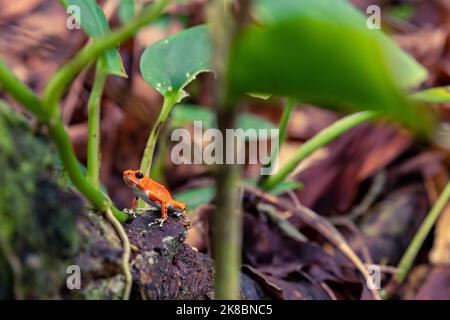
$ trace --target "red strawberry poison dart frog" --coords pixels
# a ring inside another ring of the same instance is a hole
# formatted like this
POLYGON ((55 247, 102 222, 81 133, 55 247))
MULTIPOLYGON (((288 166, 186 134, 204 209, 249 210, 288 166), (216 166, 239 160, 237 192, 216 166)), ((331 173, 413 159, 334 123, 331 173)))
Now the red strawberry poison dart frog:
POLYGON ((159 223, 159 226, 162 227, 167 218, 169 211, 178 216, 186 212, 186 204, 184 203, 173 199, 169 191, 165 187, 146 176, 144 174, 141 170, 125 170, 123 173, 124 182, 132 189, 135 196, 133 200, 131 209, 124 209, 125 212, 134 216, 137 211, 143 209, 136 209, 136 205, 139 198, 151 205, 160 208, 162 216, 154 222, 149 225, 151 225, 159 223))

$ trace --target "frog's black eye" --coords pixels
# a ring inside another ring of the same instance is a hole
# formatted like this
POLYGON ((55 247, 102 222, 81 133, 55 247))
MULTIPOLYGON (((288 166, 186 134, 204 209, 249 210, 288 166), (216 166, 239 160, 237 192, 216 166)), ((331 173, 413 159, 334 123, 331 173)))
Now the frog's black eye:
POLYGON ((138 179, 142 179, 144 176, 142 172, 139 171, 135 173, 135 177, 138 179))

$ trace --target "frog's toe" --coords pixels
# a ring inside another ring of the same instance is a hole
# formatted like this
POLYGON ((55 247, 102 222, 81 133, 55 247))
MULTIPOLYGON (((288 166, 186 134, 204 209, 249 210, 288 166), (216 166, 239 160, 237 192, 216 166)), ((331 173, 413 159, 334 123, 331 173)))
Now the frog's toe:
POLYGON ((129 215, 134 218, 136 218, 136 212, 134 210, 126 208, 126 209, 123 210, 124 213, 129 215))
POLYGON ((179 211, 175 211, 174 214, 176 217, 180 217, 183 213, 184 212, 179 211))
POLYGON ((164 226, 163 225, 165 221, 165 219, 159 218, 157 219, 156 219, 148 225, 150 227, 154 225, 159 225, 160 228, 164 226))

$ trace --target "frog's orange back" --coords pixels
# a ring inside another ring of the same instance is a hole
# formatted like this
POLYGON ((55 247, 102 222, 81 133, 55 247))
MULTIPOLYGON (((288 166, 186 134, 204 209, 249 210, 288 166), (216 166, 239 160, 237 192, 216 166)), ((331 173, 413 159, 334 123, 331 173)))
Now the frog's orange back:
POLYGON ((143 190, 151 191, 153 193, 158 195, 158 196, 166 201, 168 201, 172 200, 171 194, 170 193, 166 188, 166 187, 158 183, 152 179, 148 177, 146 177, 142 179, 141 183, 143 187, 143 190))

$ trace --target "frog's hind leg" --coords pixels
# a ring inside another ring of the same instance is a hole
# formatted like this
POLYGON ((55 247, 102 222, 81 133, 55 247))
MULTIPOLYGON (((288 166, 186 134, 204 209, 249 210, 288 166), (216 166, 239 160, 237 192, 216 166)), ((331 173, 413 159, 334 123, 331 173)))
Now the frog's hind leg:
POLYGON ((176 217, 180 217, 182 215, 186 213, 186 207, 185 203, 179 201, 173 200, 169 203, 169 209, 171 209, 173 213, 176 217))
POLYGON ((161 203, 161 207, 162 219, 165 221, 167 219, 168 213, 168 209, 166 203, 162 202, 161 203))

